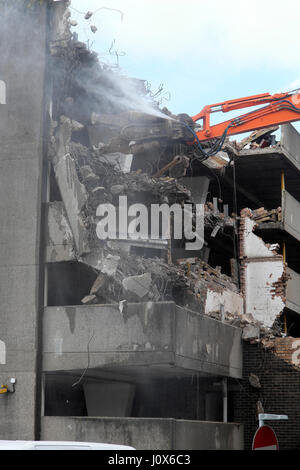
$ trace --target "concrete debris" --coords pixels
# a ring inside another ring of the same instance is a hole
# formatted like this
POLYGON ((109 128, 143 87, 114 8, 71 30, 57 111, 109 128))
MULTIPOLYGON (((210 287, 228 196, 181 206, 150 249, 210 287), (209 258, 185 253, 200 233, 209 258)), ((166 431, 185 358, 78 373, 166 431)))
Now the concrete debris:
POLYGON ((90 295, 85 297, 81 300, 81 301, 83 305, 97 304, 97 296, 95 295, 90 295))
POLYGON ((120 257, 118 256, 108 255, 104 261, 101 270, 102 273, 107 275, 108 276, 113 276, 115 275, 119 265, 120 259, 120 257))
POLYGON ((151 286, 152 280, 151 273, 147 273, 139 276, 133 276, 123 279, 122 283, 125 293, 130 292, 128 293, 133 294, 140 300, 144 299, 145 297, 149 292, 151 286))
POLYGON ((183 268, 185 273, 189 278, 194 279, 210 282, 213 280, 214 283, 220 286, 228 288, 234 292, 237 290, 236 285, 232 281, 227 275, 221 273, 221 271, 213 268, 204 262, 200 259, 195 257, 196 258, 178 259, 177 264, 183 268))
POLYGON ((125 312, 126 314, 127 306, 127 301, 125 300, 123 300, 119 302, 119 310, 122 316, 123 315, 124 317, 125 312))
POLYGON ((128 186, 122 185, 113 185, 112 187, 111 185, 110 192, 114 195, 124 194, 127 190, 128 192, 128 186))
POLYGON ((93 285, 91 290, 90 293, 90 297, 97 296, 97 297, 101 297, 101 292, 105 289, 107 282, 107 277, 105 276, 101 273, 97 278, 93 285))
POLYGON ((103 187, 97 187, 93 189, 92 192, 93 197, 98 201, 100 201, 104 194, 105 190, 105 188, 103 187))
POLYGON ((84 180, 90 176, 91 175, 93 175, 93 172, 90 166, 85 165, 85 166, 80 167, 80 173, 83 179, 84 180))
POLYGON ((203 165, 213 170, 222 170, 228 166, 229 164, 229 157, 227 152, 221 151, 215 155, 209 158, 203 162, 203 165))
POLYGON ((257 414, 257 418, 259 414, 263 414, 264 412, 264 408, 261 402, 262 401, 258 401, 256 405, 257 414))
MULTIPOLYGON (((50 50, 57 72, 54 82, 53 120, 49 148, 49 158, 53 161, 54 172, 64 205, 75 245, 77 259, 97 271, 97 278, 83 299, 82 304, 117 303, 123 315, 128 301, 174 301, 178 304, 243 329, 243 340, 270 347, 274 338, 281 335, 281 328, 277 321, 284 307, 287 277, 284 263, 276 244, 265 244, 254 232, 261 223, 282 222, 282 209, 266 210, 262 207, 253 211, 244 208, 239 219, 237 214, 228 215, 232 201, 222 201, 222 195, 209 194, 211 180, 217 175, 223 175, 243 148, 266 148, 277 144, 273 133, 277 128, 269 128, 254 132, 240 143, 226 140, 222 151, 202 163, 200 176, 197 172, 197 152, 195 146, 185 144, 191 140, 191 131, 197 126, 188 115, 173 115, 167 108, 161 109, 151 97, 144 81, 125 77, 98 60, 97 55, 69 29, 77 23, 66 15, 58 20, 58 37, 53 39, 50 50), (127 196, 129 205, 139 202, 147 206, 151 204, 198 203, 204 204, 204 217, 205 247, 194 257, 172 242, 153 248, 148 240, 143 240, 143 244, 130 240, 123 243, 99 240, 96 235, 96 210, 100 203, 117 204, 120 196, 127 196), (232 245, 238 233, 240 240, 240 261, 235 257, 232 245), (135 103, 147 101, 147 111, 142 107, 135 108, 135 103), (217 252, 213 267, 208 264, 217 252), (258 305, 249 302, 249 295, 258 305), (260 302, 260 294, 267 302, 260 302), (258 294, 253 296, 255 288, 258 294)), ((89 21, 94 12, 88 11, 84 17, 89 21)), ((91 32, 96 33, 97 27, 90 24, 91 32)))
POLYGON ((178 155, 155 175, 157 177, 163 176, 166 172, 169 172, 170 177, 179 178, 185 176, 190 165, 190 161, 187 157, 178 155))
POLYGON ((178 305, 200 309, 209 288, 218 290, 229 289, 237 290, 236 286, 232 283, 230 278, 218 271, 213 269, 199 259, 180 260, 177 266, 168 264, 157 258, 144 258, 136 256, 126 256, 120 252, 120 257, 109 255, 102 263, 101 272, 106 274, 107 280, 105 284, 102 276, 97 280, 90 293, 95 294, 105 303, 114 302, 120 302, 121 300, 136 301, 141 298, 145 301, 152 301, 175 300, 178 305))
POLYGON ((244 340, 248 340, 257 339, 260 337, 260 330, 259 326, 255 325, 247 325, 243 330, 242 336, 244 340))
MULTIPOLYGON (((118 302, 123 300, 136 301, 140 299, 152 301, 175 300, 178 305, 185 306, 199 310, 205 301, 208 291, 227 290, 238 293, 237 285, 232 279, 209 265, 199 258, 178 259, 177 265, 166 264, 159 258, 159 263, 149 259, 132 256, 122 258, 120 253, 111 252, 105 255, 98 268, 106 278, 106 282, 101 276, 99 280, 99 288, 93 286, 90 294, 97 297, 86 298, 85 302, 98 303, 118 302), (141 285, 136 282, 140 277, 147 280, 147 285, 141 285)), ((79 178, 88 194, 88 200, 81 212, 86 227, 90 227, 89 234, 90 243, 99 243, 93 236, 95 229, 94 214, 98 204, 105 202, 112 203, 121 195, 127 195, 130 202, 135 202, 144 193, 147 198, 158 203, 188 202, 192 201, 191 191, 178 182, 177 178, 165 177, 151 177, 146 172, 132 171, 125 173, 116 166, 116 155, 120 158, 121 154, 102 154, 106 146, 88 147, 71 141, 67 147, 76 163, 79 178)), ((262 338, 271 337, 277 333, 270 329, 264 329, 264 325, 250 314, 244 317, 228 311, 225 316, 227 322, 232 325, 244 328, 244 340, 252 342, 259 342, 262 338)), ((225 213, 220 212, 215 202, 205 204, 205 231, 210 233, 211 238, 218 238, 226 227, 234 228, 236 222, 225 213)), ((272 295, 280 295, 281 291, 281 280, 273 282, 272 295)), ((212 310, 208 314, 220 321, 220 312, 212 310)), ((266 247, 268 253, 275 251, 275 246, 266 247)), ((262 211, 255 211, 254 217, 262 216, 262 211)), ((245 215, 252 217, 252 212, 246 211, 245 215)), ((65 119, 62 124, 67 124, 65 119)))
POLYGON ((252 387, 257 389, 261 389, 262 388, 261 385, 260 381, 257 375, 256 375, 252 373, 251 373, 249 377, 249 382, 252 387))
POLYGON ((276 145, 276 136, 272 134, 280 128, 277 126, 272 126, 274 127, 267 128, 252 132, 249 137, 247 137, 237 144, 238 148, 241 149, 245 148, 249 143, 251 149, 268 147, 276 145))
POLYGON ((279 207, 277 209, 269 210, 265 210, 264 208, 260 208, 256 210, 252 211, 252 217, 254 221, 255 219, 256 224, 264 223, 269 222, 281 222, 282 218, 282 209, 283 208, 279 207))
POLYGON ((123 172, 124 173, 129 173, 131 170, 133 155, 131 154, 126 154, 119 152, 111 153, 107 153, 104 155, 100 154, 104 151, 104 147, 102 150, 98 147, 99 148, 94 148, 95 153, 100 156, 99 157, 98 159, 100 163, 101 162, 108 164, 113 165, 115 169, 123 172))

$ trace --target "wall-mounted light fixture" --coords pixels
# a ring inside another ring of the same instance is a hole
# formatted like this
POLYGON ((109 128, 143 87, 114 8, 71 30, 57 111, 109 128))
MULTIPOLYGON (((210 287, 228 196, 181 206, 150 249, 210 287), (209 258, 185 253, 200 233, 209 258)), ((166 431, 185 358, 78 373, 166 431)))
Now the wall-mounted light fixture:
POLYGON ((11 393, 9 394, 15 393, 15 388, 16 380, 15 378, 11 378, 10 381, 10 387, 7 385, 1 385, 0 390, 0 394, 4 394, 11 393))

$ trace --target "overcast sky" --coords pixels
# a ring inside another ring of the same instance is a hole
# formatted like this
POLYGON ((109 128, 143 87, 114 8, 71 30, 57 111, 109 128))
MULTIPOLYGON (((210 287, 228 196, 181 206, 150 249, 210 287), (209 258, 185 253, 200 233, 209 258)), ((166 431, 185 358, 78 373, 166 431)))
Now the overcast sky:
POLYGON ((189 0, 72 0, 72 7, 81 13, 72 10, 72 18, 79 22, 80 26, 73 29, 79 32, 81 40, 93 42, 93 47, 103 61, 116 64, 116 57, 108 52, 116 51, 120 54, 119 63, 122 71, 130 75, 150 81, 154 92, 162 82, 166 99, 170 93, 171 100, 163 103, 174 113, 186 112, 192 115, 200 111, 204 105, 226 100, 259 93, 285 91, 300 86, 299 33, 299 20, 300 4, 298 0, 189 0), (119 12, 102 9, 87 21, 83 14, 89 10, 94 11, 101 7, 114 8, 122 11, 123 19, 119 12), (90 29, 91 24, 99 28, 95 35, 90 29))

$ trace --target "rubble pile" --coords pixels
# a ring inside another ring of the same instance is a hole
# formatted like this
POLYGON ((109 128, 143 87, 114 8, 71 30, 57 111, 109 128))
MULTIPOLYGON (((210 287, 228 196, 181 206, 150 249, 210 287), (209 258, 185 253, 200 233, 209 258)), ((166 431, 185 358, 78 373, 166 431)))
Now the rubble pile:
POLYGON ((159 258, 147 258, 135 256, 126 256, 120 252, 117 256, 108 253, 102 266, 101 271, 90 292, 82 301, 84 304, 113 303, 125 300, 129 302, 164 301, 175 300, 178 305, 188 307, 197 306, 199 310, 208 287, 223 289, 228 287, 237 293, 237 288, 232 282, 231 278, 212 268, 201 260, 196 258, 178 260, 177 265, 168 264, 159 258))
POLYGON ((215 208, 214 204, 209 202, 209 203, 205 204, 204 207, 205 224, 205 228, 209 228, 213 231, 212 236, 214 237, 221 228, 222 230, 225 226, 229 226, 233 227, 235 222, 233 218, 220 211, 215 208))
MULTIPOLYGON (((167 256, 148 254, 149 247, 145 247, 143 257, 131 251, 130 241, 126 249, 116 242, 98 240, 96 233, 96 209, 102 203, 118 205, 119 197, 127 196, 129 203, 158 204, 193 203, 193 194, 184 185, 182 177, 193 175, 190 163, 195 160, 195 148, 185 143, 193 139, 191 131, 194 127, 193 121, 186 115, 173 116, 167 109, 161 110, 150 96, 144 81, 121 76, 120 72, 100 62, 95 54, 70 31, 70 14, 64 2, 62 13, 55 18, 57 33, 50 44, 54 73, 52 121, 49 150, 49 156, 59 188, 64 185, 67 204, 66 211, 75 241, 77 260, 91 267, 97 273, 97 278, 82 300, 83 304, 119 303, 123 309, 126 302, 146 302, 171 301, 204 314, 208 290, 222 298, 224 292, 240 293, 237 280, 222 273, 220 268, 213 268, 197 256, 188 258, 172 257, 169 249, 167 256)), ((230 156, 248 145, 252 148, 276 145, 273 128, 254 133, 240 144, 226 140, 224 148, 227 152, 221 152, 203 162, 209 175, 217 170, 223 171, 230 162, 230 156)), ((277 323, 267 329, 250 314, 245 315, 224 311, 225 322, 243 328, 243 337, 246 341, 257 342, 267 341, 281 334, 277 323)), ((204 214, 205 235, 212 240, 228 226, 235 230, 236 220, 228 216, 228 209, 222 214, 215 205, 207 201, 204 214)), ((245 230, 245 218, 249 217, 256 223, 281 220, 281 208, 271 211, 261 208, 255 211, 244 210, 241 217, 240 234, 242 238, 245 230)), ((273 284, 274 296, 284 296, 286 281, 284 277, 273 284)), ((208 313, 217 320, 224 320, 220 312, 208 313)), ((244 287, 244 281, 241 275, 242 291, 244 287)), ((243 260, 243 248, 240 255, 243 260)))
POLYGON ((254 221, 258 224, 266 222, 281 222, 282 218, 282 209, 283 208, 279 207, 276 209, 270 210, 266 210, 266 209, 262 207, 252 212, 252 217, 254 221))
POLYGON ((244 314, 239 316, 227 314, 226 317, 226 322, 234 326, 241 328, 243 331, 242 337, 244 341, 250 342, 252 344, 261 344, 266 347, 277 337, 282 337, 282 329, 281 325, 279 321, 275 321, 271 328, 267 328, 260 322, 254 319, 253 315, 249 314, 244 314))
POLYGON ((280 145, 280 143, 276 141, 276 136, 273 134, 280 128, 277 126, 273 126, 271 127, 252 132, 251 134, 240 142, 236 143, 236 147, 239 151, 247 147, 251 149, 257 149, 261 148, 274 147, 280 145))

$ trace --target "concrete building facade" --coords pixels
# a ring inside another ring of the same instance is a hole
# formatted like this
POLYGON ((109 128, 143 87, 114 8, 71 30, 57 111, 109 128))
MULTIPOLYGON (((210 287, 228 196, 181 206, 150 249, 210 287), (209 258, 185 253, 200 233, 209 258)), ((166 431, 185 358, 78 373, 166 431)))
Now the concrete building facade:
POLYGON ((44 148, 45 97, 46 79, 47 10, 45 5, 33 13, 24 6, 15 12, 12 2, 4 2, 0 22, 1 50, 0 67, 1 73, 0 136, 1 146, 0 155, 1 165, 0 186, 1 196, 0 211, 2 220, 0 260, 1 334, 1 383, 10 384, 10 378, 17 378, 18 393, 2 395, 0 415, 1 425, 1 437, 9 439, 33 439, 37 430, 38 414, 37 404, 40 394, 38 384, 41 359, 38 353, 39 348, 40 324, 43 313, 43 286, 42 211, 44 197, 43 170, 45 153, 44 148), (19 28, 24 21, 26 28, 19 28))
MULTIPOLYGON (((0 23, 0 192, 0 214, 3 220, 0 242, 0 379, 9 391, 0 395, 0 439, 76 440, 125 444, 140 449, 175 449, 240 450, 248 446, 257 421, 256 408, 260 397, 266 412, 277 412, 269 398, 275 382, 259 375, 263 389, 258 395, 249 384, 249 374, 257 374, 256 365, 257 350, 274 358, 268 373, 279 383, 280 397, 285 389, 285 376, 271 371, 286 344, 294 372, 289 376, 297 388, 298 346, 300 301, 298 289, 300 266, 297 254, 299 240, 299 203, 300 137, 291 125, 283 126, 281 142, 263 147, 239 148, 228 143, 224 151, 200 164, 196 161, 191 171, 187 168, 185 155, 174 157, 186 139, 182 126, 163 121, 158 123, 147 115, 120 106, 110 96, 127 94, 128 89, 143 89, 142 83, 107 71, 92 52, 70 30, 69 2, 62 0, 29 3, 24 0, 15 4, 6 1, 0 23), (95 236, 97 223, 96 210, 100 202, 111 203, 125 193, 133 203, 191 202, 205 205, 205 246, 198 252, 187 252, 177 240, 126 240, 100 243, 95 236), (251 395, 251 405, 246 401, 245 388, 251 395)), ((293 435, 285 447, 298 445, 293 435)))
MULTIPOLYGON (((74 249, 68 249, 67 239, 75 241, 77 253, 84 252, 77 229, 70 217, 72 194, 61 203, 50 202, 47 156, 52 101, 49 45, 53 26, 65 21, 66 2, 52 2, 28 6, 25 0, 18 5, 6 4, 1 21, 1 135, 1 206, 2 226, 0 259, 1 267, 0 297, 1 301, 1 382, 8 385, 9 392, 0 396, 1 439, 74 439, 127 443, 139 448, 242 448, 242 425, 223 424, 222 395, 222 379, 226 377, 241 377, 241 330, 180 307, 173 302, 151 302, 128 305, 126 315, 122 317, 118 305, 58 305, 49 283, 55 274, 45 262, 72 261, 74 249), (57 210, 67 212, 64 228, 60 223, 57 231, 57 210), (9 384, 12 378, 16 379, 15 389, 9 384), (56 258, 49 259, 55 246, 56 258)), ((63 168, 57 159, 56 173, 58 186, 64 184, 63 168)), ((65 266, 67 276, 77 270, 70 267, 65 266)), ((72 288, 79 284, 72 278, 72 288)))
MULTIPOLYGON (((221 395, 220 386, 222 377, 241 377, 241 330, 178 307, 173 303, 152 303, 128 305, 127 317, 123 319, 115 305, 88 306, 45 306, 48 276, 44 274, 47 257, 47 235, 49 203, 47 184, 47 148, 51 94, 51 73, 49 69, 49 28, 65 6, 65 2, 27 7, 26 2, 20 2, 17 8, 11 2, 6 8, 1 20, 1 135, 1 203, 0 208, 2 221, 0 264, 1 268, 0 296, 1 300, 1 382, 8 385, 10 392, 1 396, 0 411, 1 426, 0 437, 6 439, 72 439, 81 436, 81 440, 127 443, 139 448, 242 448, 242 426, 206 422, 205 418, 214 420, 216 414, 222 418, 222 413, 214 407, 215 395, 221 395), (200 398, 197 394, 197 386, 209 391, 200 398), (176 384, 176 393, 171 401, 172 393, 167 384, 176 384), (80 379, 89 361, 89 368, 81 384, 80 379), (14 394, 10 383, 11 377, 16 379, 14 394), (212 379, 219 380, 214 393, 212 379), (164 407, 169 401, 169 409, 164 417, 164 407), (136 418, 130 418, 134 404, 136 418), (149 396, 149 383, 153 389, 153 396, 149 396), (78 417, 70 419, 70 412, 78 417)), ((62 260, 66 259, 63 254, 68 251, 66 241, 61 241, 62 260)), ((69 232, 60 225, 58 236, 66 237, 69 232)), ((76 239, 76 231, 70 219, 71 227, 72 236, 76 239)))

